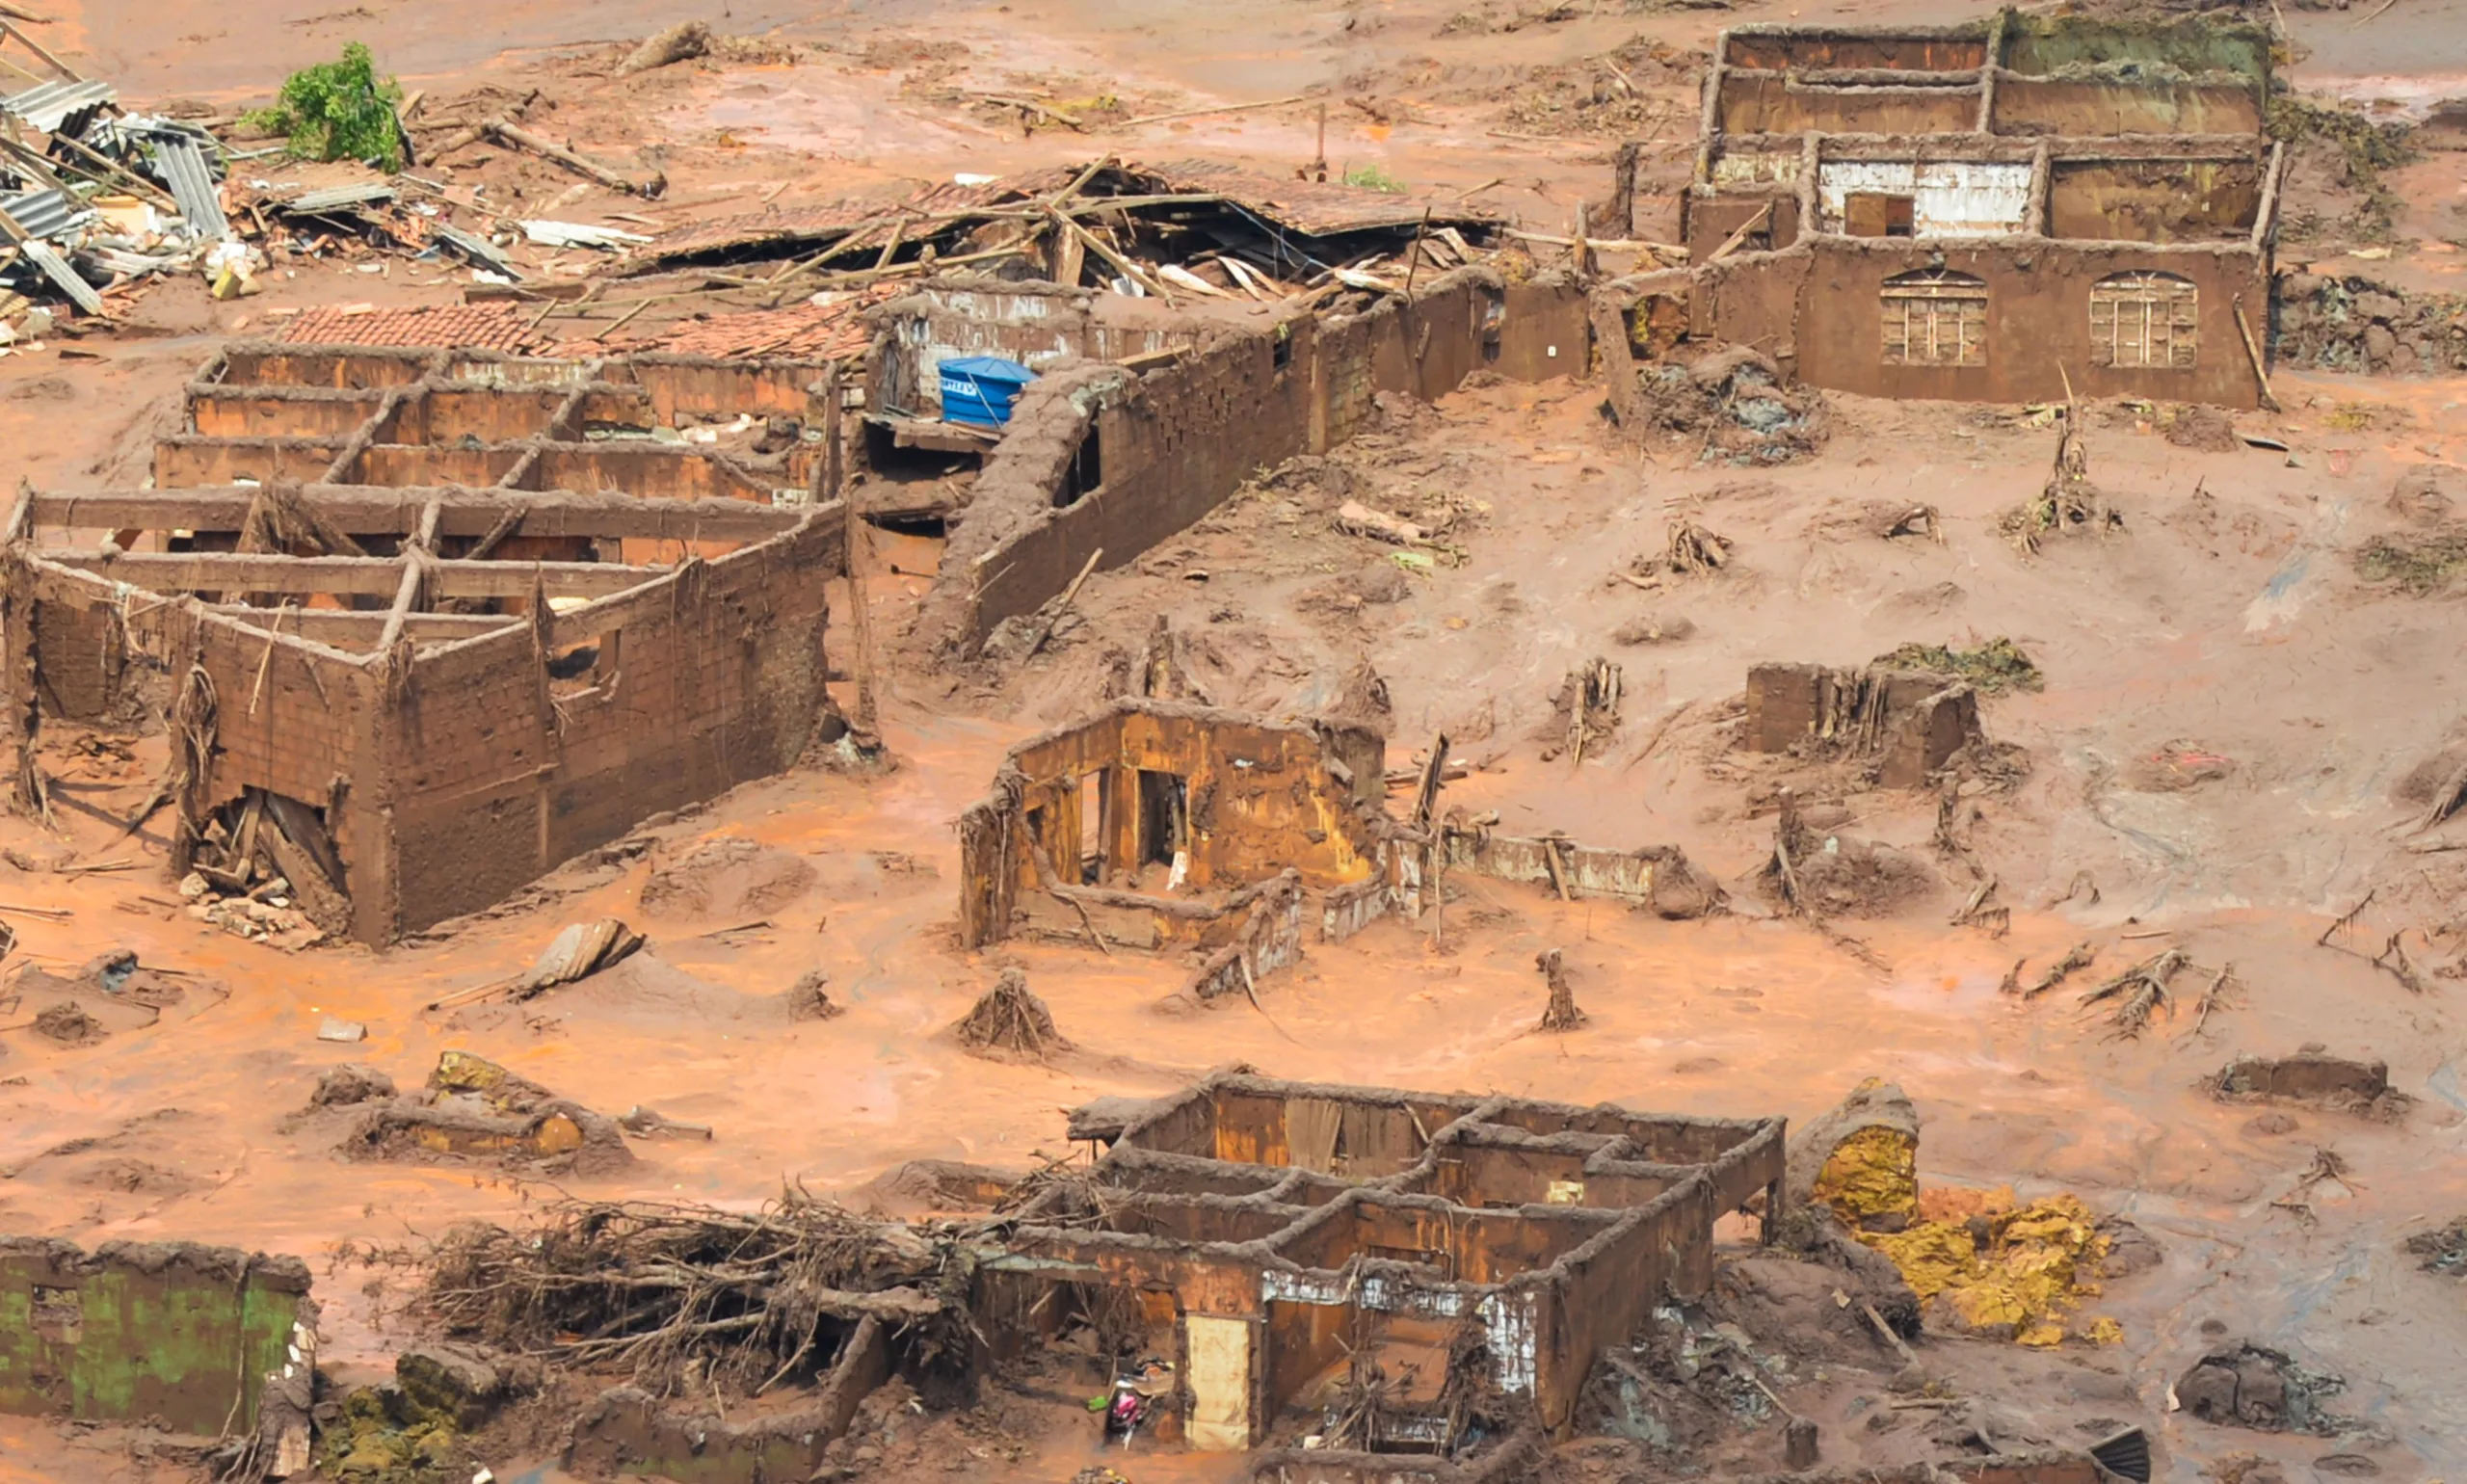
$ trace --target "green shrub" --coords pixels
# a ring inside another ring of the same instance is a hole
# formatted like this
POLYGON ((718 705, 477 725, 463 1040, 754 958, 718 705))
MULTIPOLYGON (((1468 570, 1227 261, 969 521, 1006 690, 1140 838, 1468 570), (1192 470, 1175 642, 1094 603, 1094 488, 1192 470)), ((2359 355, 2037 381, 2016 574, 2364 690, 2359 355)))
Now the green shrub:
POLYGON ((394 79, 378 77, 367 46, 350 41, 338 62, 315 65, 294 73, 285 83, 273 106, 248 116, 251 123, 285 134, 293 156, 321 161, 348 159, 369 160, 390 172, 403 165, 403 138, 395 108, 403 94, 394 79))
POLYGON ((1342 178, 1346 185, 1391 194, 1401 194, 1405 188, 1402 182, 1388 174, 1382 167, 1375 163, 1356 167, 1347 171, 1342 178))

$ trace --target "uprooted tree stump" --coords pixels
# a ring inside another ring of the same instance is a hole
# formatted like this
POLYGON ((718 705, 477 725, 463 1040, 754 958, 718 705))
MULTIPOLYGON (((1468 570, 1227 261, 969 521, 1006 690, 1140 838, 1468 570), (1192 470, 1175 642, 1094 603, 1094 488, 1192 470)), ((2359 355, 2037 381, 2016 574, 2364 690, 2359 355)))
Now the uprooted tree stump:
POLYGON ((827 992, 829 977, 826 971, 816 967, 802 975, 786 994, 786 1007, 791 1020, 801 1021, 829 1020, 845 1013, 845 1008, 833 1001, 827 992))
POLYGON ((1587 1017, 1575 1003, 1561 950, 1553 949, 1536 956, 1536 967, 1544 975, 1549 988, 1549 1000, 1537 1028, 1544 1031, 1556 1032, 1574 1031, 1585 1023, 1587 1017))
POLYGON ((963 1047, 973 1053, 1002 1059, 1043 1060, 1071 1047, 1069 1042, 1060 1035, 1048 1006, 1028 990, 1024 972, 1017 968, 1004 968, 995 985, 953 1029, 963 1047))
POLYGON ((1622 669, 1617 665, 1599 655, 1570 673, 1560 691, 1557 707, 1566 717, 1565 746, 1576 763, 1581 764, 1587 755, 1614 736, 1619 727, 1622 690, 1622 669))
POLYGON ((2087 446, 2080 403, 2069 396, 2062 416, 2062 429, 2049 478, 2040 494, 2003 516, 1998 528, 2021 555, 2035 555, 2045 536, 2086 531, 2100 534, 2124 526, 2123 517, 2089 479, 2087 446))
POLYGON ((1679 573, 1706 573, 1719 570, 1728 564, 1733 542, 1685 518, 1671 522, 1668 532, 1665 561, 1670 570, 1679 573))

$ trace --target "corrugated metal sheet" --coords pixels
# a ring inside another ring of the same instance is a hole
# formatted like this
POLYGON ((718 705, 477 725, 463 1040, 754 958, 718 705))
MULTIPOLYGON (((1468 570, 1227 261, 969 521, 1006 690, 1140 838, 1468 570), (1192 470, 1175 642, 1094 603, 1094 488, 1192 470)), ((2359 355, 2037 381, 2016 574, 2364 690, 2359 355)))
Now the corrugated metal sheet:
POLYGON ((117 101, 117 89, 112 83, 100 81, 48 83, 0 99, 0 112, 18 118, 39 130, 48 133, 58 131, 73 115, 117 101))
POLYGON ((193 234, 199 238, 226 239, 231 235, 228 223, 221 207, 217 187, 202 152, 195 139, 175 134, 158 134, 154 141, 158 163, 193 234))
POLYGON ((305 192, 280 204, 279 210, 286 214, 312 215, 392 201, 398 196, 395 188, 384 182, 365 182, 305 192))
POLYGON ((1817 186, 1824 229, 1842 231, 1847 198, 1855 193, 1913 197, 1913 230, 1917 237, 1978 237, 2017 232, 2024 226, 2028 214, 2031 167, 2027 163, 1969 161, 1834 161, 1819 166, 1817 186))
POLYGON ((105 306, 99 294, 78 275, 49 244, 40 239, 32 239, 20 246, 25 257, 36 264, 78 307, 87 313, 100 315, 105 306))
POLYGON ((433 228, 434 236, 472 263, 520 282, 523 276, 496 247, 485 238, 450 225, 439 224, 433 228))
POLYGON ((0 199, 0 208, 26 232, 38 238, 57 238, 93 215, 80 201, 60 189, 40 189, 0 199))

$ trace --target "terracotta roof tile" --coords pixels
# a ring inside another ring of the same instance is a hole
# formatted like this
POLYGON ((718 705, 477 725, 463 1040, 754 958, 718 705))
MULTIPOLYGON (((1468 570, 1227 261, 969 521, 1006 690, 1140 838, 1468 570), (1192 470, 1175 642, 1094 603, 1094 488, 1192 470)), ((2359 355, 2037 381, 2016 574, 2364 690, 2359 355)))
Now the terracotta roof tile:
POLYGON ((706 319, 681 322, 655 338, 649 347, 675 354, 729 358, 760 356, 809 359, 829 359, 862 356, 873 332, 862 318, 862 310, 907 290, 903 283, 881 283, 824 305, 801 304, 775 309, 715 315, 706 319))
POLYGON ((502 304, 371 309, 325 307, 306 309, 291 321, 282 337, 286 342, 375 346, 424 346, 518 351, 531 339, 527 314, 519 304, 502 304))

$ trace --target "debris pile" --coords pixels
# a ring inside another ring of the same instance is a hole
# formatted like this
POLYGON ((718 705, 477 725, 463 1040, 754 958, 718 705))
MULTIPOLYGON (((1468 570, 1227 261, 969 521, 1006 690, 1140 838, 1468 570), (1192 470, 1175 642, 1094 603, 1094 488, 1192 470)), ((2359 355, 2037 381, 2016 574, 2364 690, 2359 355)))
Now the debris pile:
POLYGON ((2359 277, 2339 277, 2298 272, 2282 276, 2278 282, 2272 358, 2283 364, 2359 373, 2441 374, 2467 368, 2467 296, 2416 295, 2359 277))
POLYGON ((39 1004, 31 1020, 10 1028, 26 1028, 63 1047, 79 1047, 97 1045, 119 1031, 142 1030, 158 1022, 166 1011, 187 1001, 188 991, 179 978, 141 966, 134 951, 111 950, 87 962, 72 975, 58 974, 32 963, 19 963, 0 991, 0 998, 12 1004, 39 1004))
POLYGON ((2113 1241, 2077 1196, 2057 1195, 2017 1206, 2009 1189, 1987 1192, 1936 1188, 1921 1202, 1923 1218, 1901 1232, 1862 1234, 1860 1239, 1891 1258, 1929 1313, 1945 1328, 2014 1340, 2028 1346, 2055 1346, 2070 1336, 2102 1344, 2119 1341, 2122 1331, 2112 1318, 2097 1318, 2075 1328, 2071 1320, 2083 1300, 2102 1292, 2096 1278, 2113 1241))
POLYGON ((2035 555, 2048 536, 2107 533, 2123 527, 2125 519, 2089 477, 2086 434, 2080 401, 2070 398, 2061 413, 2061 430, 2049 479, 2037 496, 2004 515, 1999 521, 1999 531, 2023 556, 2035 555))
MULTIPOLYGON (((1622 690, 1622 667, 1598 656, 1569 673, 1554 700, 1555 732, 1574 762, 1581 765, 1589 753, 1598 755, 1603 746, 1615 737, 1619 727, 1622 690)), ((1545 761, 1557 755, 1557 747, 1545 751, 1545 761)))
POLYGON ((2421 1259, 2421 1267, 2426 1271, 2449 1277, 2467 1277, 2467 1215, 2452 1220, 2441 1228, 2408 1236, 2403 1245, 2403 1251, 2421 1259))
POLYGON ((2102 1318, 2077 1328, 2073 1319, 2082 1301, 2101 1292, 2097 1281, 2126 1228, 2099 1220, 2077 1197, 2061 1194, 2021 1205, 2009 1189, 1922 1188, 1917 1174, 1918 1112, 1898 1087, 1870 1078, 1837 1106, 1792 1134, 1786 1183, 1792 1197, 1832 1214, 1854 1239, 1889 1258, 1926 1312, 1942 1327, 2042 1347, 2059 1343, 2070 1335, 2107 1344, 2122 1338, 2114 1320, 2102 1318))
POLYGON ((1059 1033, 1048 1006, 1028 989, 1023 970, 1005 967, 995 984, 952 1029, 963 1047, 975 1054, 998 1060, 1043 1061, 1072 1046, 1059 1033))
POLYGON ((2320 1399, 2344 1390, 2344 1378, 2303 1366, 2283 1352, 2244 1342, 2213 1350, 2195 1363, 2173 1386, 2174 1396, 2186 1411, 2199 1420, 2265 1431, 2307 1432, 2330 1437, 2341 1430, 2340 1420, 2320 1406, 2320 1399))
POLYGON ((1941 883, 1936 873, 1919 857, 1882 842, 1817 830, 1804 822, 1795 796, 1785 789, 1776 821, 1774 849, 1759 878, 1769 899, 1783 911, 1818 923, 1835 916, 1872 917, 1888 915, 1935 890, 1941 883))
POLYGON ((339 1146, 346 1157, 366 1160, 480 1159, 545 1174, 591 1175, 631 1163, 633 1156, 617 1123, 477 1055, 450 1049, 442 1053, 424 1089, 384 1101, 366 1100, 339 1146))
POLYGON ((631 1373, 637 1385, 657 1395, 674 1394, 689 1382, 703 1391, 743 1399, 780 1384, 809 1384, 828 1369, 849 1326, 868 1316, 899 1328, 913 1365, 966 1361, 970 1340, 966 1301, 970 1269, 946 1239, 929 1239, 904 1226, 866 1220, 831 1202, 792 1191, 754 1211, 728 1211, 682 1204, 566 1202, 550 1207, 544 1225, 519 1232, 483 1222, 454 1227, 431 1253, 423 1301, 452 1335, 568 1365, 631 1373))
POLYGON ((2426 596, 2446 591, 2460 570, 2467 568, 2467 524, 2446 521, 2423 531, 2374 534, 2358 548, 2354 560, 2359 576, 2368 583, 2391 583, 2411 596, 2426 596))
POLYGON ((1823 396, 1812 388, 1785 386, 1779 366, 1762 352, 1744 345, 1720 349, 1689 362, 1666 360, 1638 367, 1645 423, 1677 437, 1701 438, 1696 462, 1768 467, 1811 456, 1825 446, 1830 435, 1829 413, 1823 396))
POLYGON ((486 1468, 476 1468, 466 1443, 467 1435, 487 1424, 509 1401, 537 1388, 538 1364, 465 1345, 440 1343, 415 1346, 397 1355, 392 1384, 358 1387, 342 1397, 335 1416, 320 1424, 316 1460, 325 1475, 347 1484, 387 1484, 391 1481, 487 1476, 486 1468))
POLYGON ((178 887, 190 915, 239 936, 294 951, 351 932, 352 904, 342 888, 345 870, 318 811, 288 797, 252 787, 240 799, 209 816, 202 835, 188 847, 188 870, 178 887))
POLYGON ((2044 688, 2044 676, 2036 665, 2010 638, 2000 636, 1969 649, 1916 643, 1906 643, 1872 662, 1879 669, 1924 672, 1958 676, 1972 684, 1980 694, 1991 696, 2016 690, 2035 693, 2044 688))
POLYGON ((845 1013, 845 1008, 833 1000, 828 994, 829 975, 824 969, 814 968, 803 973, 787 993, 787 1008, 791 1020, 821 1020, 835 1018, 845 1013))
POLYGON ((210 280, 243 277, 263 260, 236 242, 218 197, 225 153, 211 132, 185 120, 129 113, 119 106, 114 85, 85 78, 13 27, 0 30, 0 57, 13 74, 37 80, 5 99, 6 128, 0 128, 0 356, 15 345, 39 342, 67 315, 111 318, 125 309, 128 288, 140 279, 202 268, 210 280))
POLYGON ((2292 1101, 2349 1111, 2388 1122, 2402 1117, 2413 1100, 2390 1087, 2387 1065, 2332 1056, 2317 1047, 2309 1047, 2289 1057, 2277 1058, 2244 1055, 2230 1062, 2205 1085, 2219 1101, 2292 1101))

